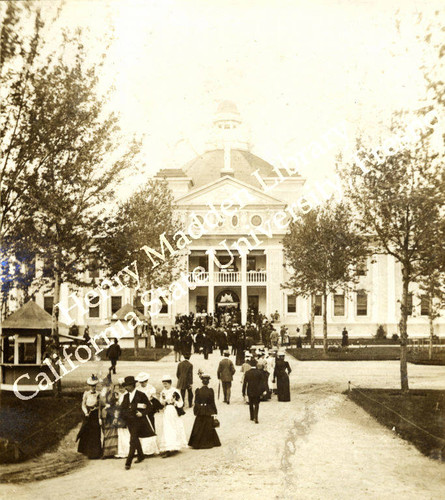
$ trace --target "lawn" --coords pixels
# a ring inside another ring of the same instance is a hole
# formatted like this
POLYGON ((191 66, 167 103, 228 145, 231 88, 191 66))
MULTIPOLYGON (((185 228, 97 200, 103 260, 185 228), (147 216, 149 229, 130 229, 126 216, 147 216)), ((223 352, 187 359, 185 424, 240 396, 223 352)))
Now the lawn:
POLYGON ((324 361, 328 360, 337 361, 349 361, 372 360, 396 360, 400 359, 400 346, 370 346, 368 347, 362 347, 341 349, 337 351, 329 351, 325 354, 322 348, 310 348, 297 349, 295 348, 289 349, 286 351, 300 361, 324 361))
POLYGON ((382 424, 395 432, 401 437, 413 443, 424 455, 437 460, 445 461, 445 390, 410 390, 408 394, 402 394, 400 390, 378 389, 352 389, 348 394, 349 398, 361 407, 382 424))
MULTIPOLYGON (((119 360, 122 361, 157 361, 161 359, 167 355, 171 352, 171 348, 139 348, 139 353, 136 359, 134 355, 134 348, 122 348, 122 354, 119 360)), ((100 356, 102 360, 107 360, 106 353, 102 352, 100 356)))
POLYGON ((39 455, 44 452, 55 448, 62 438, 81 421, 81 393, 74 393, 58 398, 48 395, 40 395, 28 401, 21 400, 11 393, 0 392, 0 463, 23 461, 39 455))
MULTIPOLYGON (((304 348, 300 349, 294 348, 287 349, 287 352, 300 361, 328 361, 326 360, 338 361, 395 360, 400 360, 400 346, 394 346, 386 345, 384 346, 364 346, 348 348, 335 348, 329 347, 327 354, 324 353, 322 348, 304 348)), ((428 348, 416 348, 408 347, 408 361, 417 364, 445 365, 445 349, 434 351, 431 361, 428 356, 428 348)))

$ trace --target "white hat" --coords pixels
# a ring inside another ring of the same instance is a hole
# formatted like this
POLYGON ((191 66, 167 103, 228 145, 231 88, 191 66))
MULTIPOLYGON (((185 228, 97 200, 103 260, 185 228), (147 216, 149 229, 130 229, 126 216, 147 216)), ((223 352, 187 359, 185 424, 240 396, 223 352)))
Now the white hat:
POLYGON ((118 381, 119 384, 122 385, 123 385, 124 381, 124 378, 119 378, 118 381))
POLYGON ((251 358, 252 357, 251 353, 246 353, 245 356, 245 358, 251 358))
POLYGON ((280 357, 284 357, 285 355, 286 354, 282 351, 280 351, 276 354, 280 357))
POLYGON ((161 382, 172 382, 172 377, 168 375, 163 375, 165 376, 162 376, 161 382))
POLYGON ((205 373, 201 375, 201 379, 206 378, 206 379, 210 379, 211 377, 209 374, 205 373))
POLYGON ((144 372, 141 372, 136 376, 136 380, 139 382, 144 382, 149 380, 150 376, 148 373, 144 372))
POLYGON ((99 381, 98 378, 93 375, 87 379, 87 385, 91 385, 92 386, 97 385, 99 381))

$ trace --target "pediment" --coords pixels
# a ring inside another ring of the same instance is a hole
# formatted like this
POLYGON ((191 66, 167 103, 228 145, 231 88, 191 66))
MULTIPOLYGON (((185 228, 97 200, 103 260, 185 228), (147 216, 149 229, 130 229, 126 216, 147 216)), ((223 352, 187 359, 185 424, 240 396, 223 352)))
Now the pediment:
POLYGON ((240 205, 239 199, 244 206, 256 206, 260 205, 278 207, 287 205, 285 202, 271 196, 263 191, 230 176, 226 176, 190 192, 177 198, 175 202, 178 207, 197 206, 205 206, 210 202, 215 205, 219 205, 228 200, 232 200, 233 206, 240 205))

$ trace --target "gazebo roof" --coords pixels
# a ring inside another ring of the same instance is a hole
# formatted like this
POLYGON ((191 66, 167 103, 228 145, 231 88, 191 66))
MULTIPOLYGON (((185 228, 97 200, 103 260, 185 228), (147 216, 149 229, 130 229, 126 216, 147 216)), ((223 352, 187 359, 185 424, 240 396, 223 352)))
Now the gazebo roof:
POLYGON ((125 318, 127 314, 131 312, 135 314, 141 320, 145 321, 149 321, 149 319, 130 304, 128 303, 123 306, 115 313, 112 315, 112 319, 116 321, 120 320, 125 322, 125 318))
MULTIPOLYGON (((53 322, 52 316, 39 306, 33 301, 29 301, 20 308, 20 309, 11 314, 2 324, 2 331, 20 330, 23 331, 23 330, 36 333, 39 331, 51 331, 53 322)), ((68 328, 65 324, 59 322, 59 327, 68 328)))

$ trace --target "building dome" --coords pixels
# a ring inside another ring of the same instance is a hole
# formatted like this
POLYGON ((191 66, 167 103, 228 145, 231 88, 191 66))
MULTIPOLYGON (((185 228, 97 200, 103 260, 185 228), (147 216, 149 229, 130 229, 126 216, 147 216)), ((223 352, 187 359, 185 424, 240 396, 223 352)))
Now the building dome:
POLYGON ((222 113, 229 113, 238 114, 239 116, 239 112, 235 103, 231 101, 227 100, 224 100, 219 104, 216 112, 217 114, 222 113))
MULTIPOLYGON (((262 188, 257 179, 252 175, 257 169, 262 178, 267 177, 276 177, 277 173, 273 170, 273 166, 264 160, 245 150, 235 149, 230 149, 230 158, 231 176, 241 181, 259 188, 262 188)), ((186 164, 182 169, 186 176, 192 179, 195 187, 203 186, 220 178, 225 166, 225 151, 221 149, 211 151, 207 151, 186 164)))

